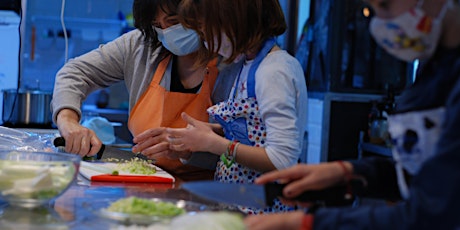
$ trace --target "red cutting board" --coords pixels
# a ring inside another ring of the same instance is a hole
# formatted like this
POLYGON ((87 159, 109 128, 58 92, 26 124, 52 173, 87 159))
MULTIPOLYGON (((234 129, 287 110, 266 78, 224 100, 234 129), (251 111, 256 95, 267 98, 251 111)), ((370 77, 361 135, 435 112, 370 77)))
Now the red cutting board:
POLYGON ((118 168, 118 163, 102 162, 81 162, 79 170, 79 173, 84 177, 91 181, 108 182, 125 182, 148 183, 174 183, 175 179, 174 177, 162 169, 156 166, 151 166, 156 168, 157 172, 151 175, 133 174, 128 172, 120 171, 118 168), (119 175, 113 175, 106 173, 101 172, 102 170, 95 170, 95 168, 109 169, 117 170, 119 173, 119 175))

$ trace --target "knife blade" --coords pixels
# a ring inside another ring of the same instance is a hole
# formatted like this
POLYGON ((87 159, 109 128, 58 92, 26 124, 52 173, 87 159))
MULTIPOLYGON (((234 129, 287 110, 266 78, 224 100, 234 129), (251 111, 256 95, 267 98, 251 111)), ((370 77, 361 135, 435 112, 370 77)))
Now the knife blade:
MULTIPOLYGON (((139 158, 139 159, 148 161, 152 161, 154 160, 148 158, 140 153, 133 153, 129 151, 122 150, 118 148, 113 147, 102 144, 102 146, 95 156, 93 157, 86 157, 85 160, 97 160, 113 158, 125 160, 130 160, 135 158, 139 158)), ((65 139, 62 137, 58 137, 54 139, 53 143, 55 147, 64 147, 65 145, 65 139)))
MULTIPOLYGON (((283 197, 282 192, 286 184, 268 183, 264 185, 247 184, 224 183, 213 181, 197 181, 193 182, 187 182, 182 184, 182 188, 200 197, 211 201, 233 205, 240 205, 248 207, 263 208, 274 205, 274 198, 283 197)), ((313 190, 304 192, 292 200, 315 203, 322 202, 332 204, 339 204, 343 205, 350 204, 354 201, 354 197, 349 194, 349 188, 346 186, 339 186, 321 190, 313 190)), ((361 191, 361 185, 358 184, 354 185, 353 193, 361 191)))

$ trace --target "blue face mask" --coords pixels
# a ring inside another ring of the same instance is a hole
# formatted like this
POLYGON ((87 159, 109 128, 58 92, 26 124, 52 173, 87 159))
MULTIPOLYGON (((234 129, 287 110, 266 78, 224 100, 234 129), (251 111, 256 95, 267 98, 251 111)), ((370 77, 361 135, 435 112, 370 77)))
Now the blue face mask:
POLYGON ((194 30, 185 28, 179 23, 169 27, 165 29, 154 27, 155 30, 158 35, 159 42, 160 40, 164 47, 174 54, 178 56, 182 56, 187 55, 194 52, 198 50, 200 46, 200 39, 198 35, 194 30))

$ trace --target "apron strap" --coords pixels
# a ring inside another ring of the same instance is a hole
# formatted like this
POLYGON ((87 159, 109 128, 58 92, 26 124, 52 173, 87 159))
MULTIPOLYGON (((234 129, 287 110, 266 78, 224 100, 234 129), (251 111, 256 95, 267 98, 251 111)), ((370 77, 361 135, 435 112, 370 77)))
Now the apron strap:
POLYGON ((248 74, 247 85, 247 89, 248 97, 255 97, 255 73, 260 64, 264 58, 270 51, 276 43, 275 38, 271 37, 271 38, 267 39, 264 44, 262 49, 259 52, 254 60, 254 61, 250 69, 248 74))
POLYGON ((159 85, 160 82, 163 77, 163 76, 167 69, 169 62, 170 64, 171 56, 173 55, 169 55, 162 60, 161 60, 157 67, 157 68, 153 76, 153 78, 150 84, 151 85, 159 85))
POLYGON ((208 73, 206 75, 208 79, 208 85, 210 94, 212 94, 214 87, 218 74, 219 71, 217 67, 217 58, 216 58, 212 60, 207 64, 207 69, 208 73))

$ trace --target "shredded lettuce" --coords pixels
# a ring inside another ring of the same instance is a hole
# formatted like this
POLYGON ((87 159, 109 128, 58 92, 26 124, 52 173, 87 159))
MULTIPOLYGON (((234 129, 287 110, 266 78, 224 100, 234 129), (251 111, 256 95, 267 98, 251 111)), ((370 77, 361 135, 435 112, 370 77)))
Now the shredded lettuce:
POLYGON ((146 161, 136 158, 127 161, 119 163, 118 164, 117 168, 118 170, 128 172, 134 174, 151 175, 156 173, 156 169, 150 162, 146 161))
POLYGON ((129 197, 127 198, 123 198, 116 201, 112 203, 107 209, 107 211, 124 213, 129 214, 135 214, 155 216, 160 216, 171 217, 180 215, 186 213, 185 209, 177 207, 174 203, 166 202, 156 201, 149 199, 134 197, 129 197))

